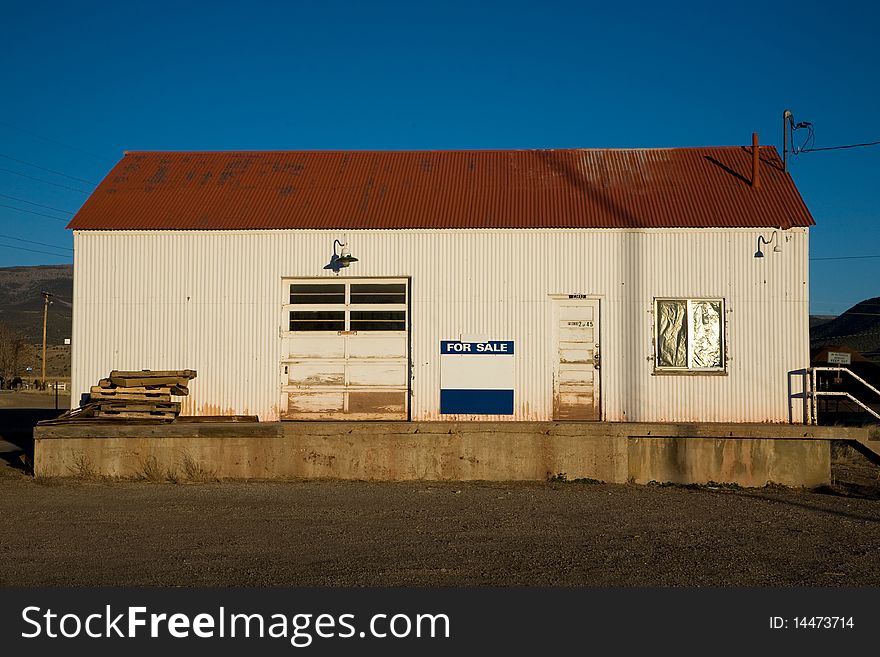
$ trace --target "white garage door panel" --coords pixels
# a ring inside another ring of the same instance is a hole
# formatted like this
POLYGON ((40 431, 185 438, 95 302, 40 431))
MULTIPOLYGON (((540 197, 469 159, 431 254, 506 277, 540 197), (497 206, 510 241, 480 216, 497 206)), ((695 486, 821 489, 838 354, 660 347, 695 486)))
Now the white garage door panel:
POLYGON ((407 335, 391 335, 377 336, 373 334, 368 335, 362 333, 357 336, 359 339, 348 341, 348 358, 390 358, 399 359, 407 353, 407 335))
POLYGON ((326 336, 322 335, 308 334, 300 334, 296 340, 285 341, 288 346, 287 352, 291 358, 345 358, 344 345, 344 341, 337 339, 332 339, 328 340, 326 336))
POLYGON ((350 391, 348 400, 349 404, 346 415, 348 419, 361 420, 385 419, 389 416, 398 416, 406 414, 406 391, 392 390, 390 391, 374 391, 366 392, 350 391))
POLYGON ((343 361, 336 362, 308 361, 304 362, 292 361, 288 366, 288 381, 290 385, 300 387, 343 386, 345 382, 345 366, 343 361))
POLYGON ((344 407, 344 394, 340 392, 298 392, 296 393, 289 393, 288 412, 301 416, 305 419, 320 419, 328 414, 340 413, 344 407))
POLYGON ((359 361, 351 361, 348 366, 348 385, 355 386, 397 387, 406 385, 406 365, 399 363, 375 363, 359 361))

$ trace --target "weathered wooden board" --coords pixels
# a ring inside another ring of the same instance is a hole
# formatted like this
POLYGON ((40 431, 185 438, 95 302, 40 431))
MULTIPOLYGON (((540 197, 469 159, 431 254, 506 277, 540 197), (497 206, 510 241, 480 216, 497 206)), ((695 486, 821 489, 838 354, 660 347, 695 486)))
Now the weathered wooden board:
POLYGON ((103 412, 110 411, 141 412, 167 412, 179 414, 180 408, 180 404, 176 402, 160 402, 138 401, 111 401, 101 400, 98 404, 99 410, 103 412))
MULTIPOLYGON (((112 386, 125 387, 142 387, 175 386, 181 389, 186 389, 189 381, 197 376, 197 371, 185 369, 183 370, 161 370, 124 371, 114 370, 110 372, 109 381, 112 386)), ((106 387, 103 383, 99 382, 99 386, 106 387)), ((177 394, 188 394, 179 391, 177 394)))
POLYGON ((258 416, 252 415, 234 415, 230 416, 178 416, 176 421, 182 423, 254 423, 259 422, 258 416))
POLYGON ((138 419, 144 419, 169 421, 174 421, 176 416, 174 413, 121 411, 97 411, 93 417, 100 419, 123 419, 127 420, 138 419))
POLYGON ((171 387, 167 386, 151 387, 119 387, 109 388, 98 386, 92 386, 89 391, 93 394, 104 394, 108 395, 121 394, 165 394, 169 395, 172 394, 171 387))
POLYGON ((187 387, 189 380, 187 377, 162 376, 160 377, 142 377, 136 378, 132 377, 112 376, 111 374, 110 380, 113 385, 119 387, 146 387, 169 386, 174 386, 187 387))
POLYGON ((185 370, 151 370, 129 371, 119 371, 115 370, 110 372, 110 378, 118 377, 129 378, 169 377, 193 379, 197 376, 196 370, 183 369, 185 370))
POLYGON ((121 388, 104 388, 97 386, 93 386, 90 390, 90 400, 95 401, 112 400, 121 401, 142 401, 171 402, 171 388, 167 387, 161 387, 153 389, 143 387, 121 388))
POLYGON ((109 400, 114 401, 139 402, 171 402, 171 394, 149 392, 147 393, 130 393, 124 392, 116 393, 115 391, 124 389, 106 389, 107 393, 90 393, 89 401, 96 401, 100 402, 109 400))

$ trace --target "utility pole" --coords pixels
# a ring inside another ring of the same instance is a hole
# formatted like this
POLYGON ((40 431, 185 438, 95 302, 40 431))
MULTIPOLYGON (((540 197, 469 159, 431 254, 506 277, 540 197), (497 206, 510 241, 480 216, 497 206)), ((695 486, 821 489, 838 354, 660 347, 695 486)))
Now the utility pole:
POLYGON ((45 387, 46 375, 46 343, 47 325, 48 307, 51 302, 50 299, 53 295, 43 290, 41 293, 44 299, 43 333, 42 334, 43 339, 42 346, 42 356, 41 387, 45 387))
POLYGON ((792 114, 791 110, 787 109, 783 113, 783 171, 787 172, 788 149, 789 143, 790 126, 792 122, 792 114))

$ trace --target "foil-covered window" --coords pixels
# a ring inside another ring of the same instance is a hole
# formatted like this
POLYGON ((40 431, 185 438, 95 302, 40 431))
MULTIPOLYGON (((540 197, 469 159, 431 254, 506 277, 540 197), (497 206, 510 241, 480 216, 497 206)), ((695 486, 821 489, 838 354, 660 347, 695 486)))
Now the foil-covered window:
POLYGON ((657 347, 657 367, 684 368, 688 367, 688 340, 687 301, 681 300, 665 300, 657 302, 657 320, 658 324, 657 347))
POLYGON ((661 299, 656 301, 655 316, 656 322, 655 344, 656 350, 655 362, 658 369, 690 371, 715 371, 724 369, 723 300, 717 299, 661 299))

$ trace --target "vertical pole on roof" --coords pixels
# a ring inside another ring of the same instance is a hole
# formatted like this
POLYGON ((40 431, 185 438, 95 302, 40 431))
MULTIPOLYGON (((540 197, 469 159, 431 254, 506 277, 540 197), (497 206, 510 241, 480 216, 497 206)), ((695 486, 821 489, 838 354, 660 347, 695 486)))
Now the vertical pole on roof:
POLYGON ((760 162, 759 157, 759 138, 757 132, 753 132, 752 137, 752 177, 751 184, 754 189, 760 189, 760 171, 759 166, 760 162))

